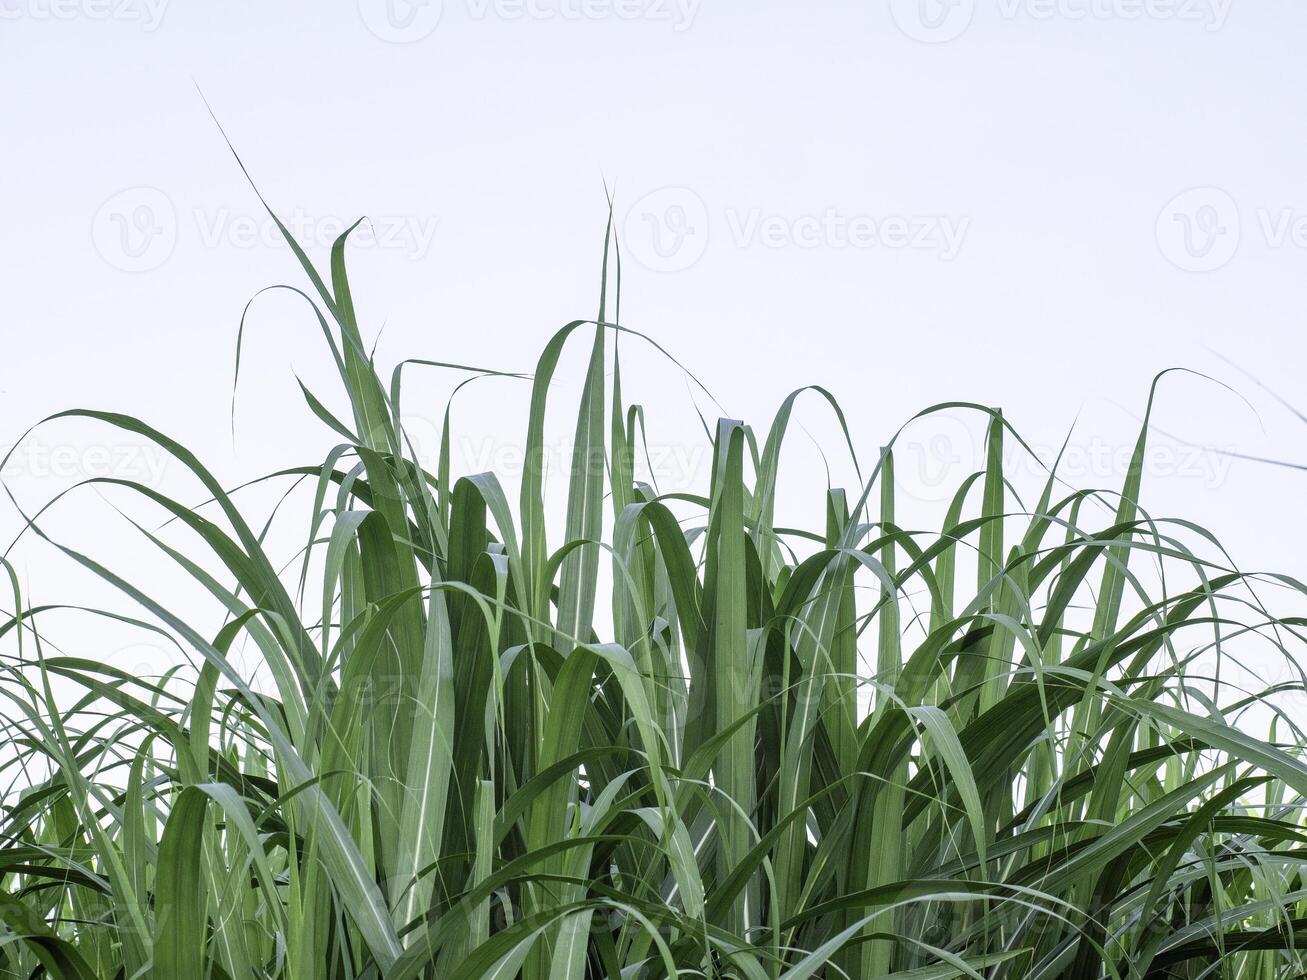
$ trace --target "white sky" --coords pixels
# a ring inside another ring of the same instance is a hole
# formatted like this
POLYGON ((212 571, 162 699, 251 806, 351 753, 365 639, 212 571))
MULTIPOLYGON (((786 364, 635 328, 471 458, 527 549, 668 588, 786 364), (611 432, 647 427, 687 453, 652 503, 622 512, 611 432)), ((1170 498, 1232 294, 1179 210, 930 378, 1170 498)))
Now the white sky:
MULTIPOLYGON (((228 483, 319 457, 331 441, 303 407, 291 371, 338 405, 317 327, 289 298, 262 299, 252 318, 233 447, 228 413, 235 334, 244 302, 269 283, 307 284, 269 226, 196 91, 202 89, 268 200, 314 242, 369 214, 377 237, 353 252, 356 298, 383 365, 408 355, 525 371, 558 325, 595 314, 606 182, 615 189, 626 257, 622 321, 651 335, 698 375, 729 413, 765 430, 781 398, 801 384, 822 384, 840 399, 865 460, 915 411, 945 399, 997 404, 1036 448, 1055 448, 1077 422, 1068 477, 1078 485, 1118 486, 1153 374, 1180 365, 1226 380, 1257 408, 1210 382, 1174 375, 1161 389, 1156 446, 1144 498, 1154 512, 1184 515, 1215 530, 1243 566, 1302 572, 1300 508, 1307 475, 1196 451, 1201 445, 1307 462, 1307 428, 1212 352, 1231 359, 1292 401, 1300 398, 1307 254, 1307 131, 1301 123, 1307 8, 1290 0, 839 0, 803 5, 765 0, 453 0, 203 4, 177 0, 0 0, 0 189, 3 196, 0 445, 49 413, 77 405, 139 414, 190 446, 228 483)), ((58 423, 23 445, 4 479, 23 506, 35 506, 80 476, 123 473, 197 500, 193 485, 133 441, 84 423, 58 423)), ((656 357, 624 344, 627 393, 647 406, 667 483, 702 487, 708 475, 688 384, 656 357)), ((459 397, 462 469, 511 468, 525 428, 525 387, 486 381, 459 397)), ((925 521, 943 459, 954 477, 978 459, 967 423, 943 420, 904 443, 899 474, 925 521)), ((58 507, 49 525, 62 539, 132 568, 142 561, 109 508, 86 493, 58 507)), ((789 459, 783 514, 820 527, 825 471, 800 431, 789 459)), ((37 600, 50 601, 89 586, 44 548, 16 552, 37 600)), ((412 375, 413 432, 429 446, 448 390, 443 377, 412 375)), ((836 432, 815 400, 799 413, 843 480, 836 432)), ((565 385, 555 413, 560 447, 570 434, 576 399, 565 385)), ((6 543, 19 523, 6 501, 0 523, 6 543)), ((562 377, 579 377, 579 348, 562 377)))

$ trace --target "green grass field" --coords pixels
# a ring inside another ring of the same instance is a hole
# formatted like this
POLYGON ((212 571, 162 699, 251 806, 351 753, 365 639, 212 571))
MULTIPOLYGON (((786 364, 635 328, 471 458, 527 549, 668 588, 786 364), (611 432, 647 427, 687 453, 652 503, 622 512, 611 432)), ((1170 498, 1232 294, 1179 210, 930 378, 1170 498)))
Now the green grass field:
MULTIPOLYGON (((1005 450, 1021 438, 998 410, 963 403, 930 408, 985 417, 986 465, 959 482, 941 527, 917 531, 897 524, 893 441, 862 469, 866 484, 827 491, 824 524, 792 529, 774 523, 791 407, 802 396, 846 422, 825 390, 796 391, 766 427, 709 420, 712 469, 696 492, 661 495, 638 480, 646 416, 623 400, 619 356, 663 356, 615 321, 621 268, 608 242, 599 315, 556 332, 534 368, 519 499, 514 504, 494 473, 451 478, 449 414, 436 472, 423 471, 399 426, 402 373, 373 363, 347 279, 343 236, 322 275, 293 241, 342 390, 305 398, 340 446, 320 461, 288 457, 271 483, 304 488, 275 519, 312 528, 294 561, 266 552, 267 530, 202 465, 202 453, 133 418, 88 410, 70 414, 153 441, 203 484, 207 497, 184 501, 123 481, 157 519, 139 530, 227 616, 223 628, 206 632, 162 605, 157 584, 82 554, 77 541, 42 540, 122 591, 114 625, 169 636, 200 665, 161 681, 106 666, 95 649, 51 650, 42 627, 60 608, 26 605, 13 563, 0 678, 8 740, 0 869, 0 974, 17 978, 661 978, 1283 978, 1307 976, 1306 756, 1293 713, 1303 622, 1274 614, 1263 598, 1302 595, 1296 579, 1239 572, 1200 528, 1143 509, 1146 424, 1122 487, 1072 488, 1050 471, 1038 500, 1022 500, 1005 478, 1005 450), (543 489, 545 415, 577 414, 564 515, 550 516, 543 489), (1253 646, 1279 652, 1287 678, 1255 689, 1228 680, 1223 665, 1253 646), (565 347, 590 351, 580 391, 550 384, 565 347), (237 646, 257 652, 270 682, 257 686, 230 658, 237 646)), ((46 536, 37 512, 23 539, 46 536)))

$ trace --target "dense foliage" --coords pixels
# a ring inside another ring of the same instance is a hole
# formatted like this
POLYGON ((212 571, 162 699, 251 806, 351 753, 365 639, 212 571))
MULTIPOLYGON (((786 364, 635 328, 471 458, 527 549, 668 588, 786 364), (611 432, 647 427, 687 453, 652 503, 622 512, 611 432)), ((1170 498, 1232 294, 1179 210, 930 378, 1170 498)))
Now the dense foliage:
MULTIPOLYGON (((162 682, 100 663, 94 650, 55 654, 43 643, 41 622, 56 609, 24 606, 17 573, 2 676, 9 780, 0 845, 0 972, 10 977, 645 978, 680 976, 913 978, 1298 977, 1307 969, 1302 805, 1307 785, 1302 736, 1275 700, 1298 680, 1246 692, 1222 680, 1219 663, 1252 636, 1293 662, 1303 623, 1267 612, 1257 589, 1302 593, 1294 579, 1239 573, 1196 526, 1154 520, 1139 508, 1147 424, 1122 487, 1112 494, 1067 488, 1051 469, 1038 500, 1024 505, 1004 477, 1004 445, 1019 439, 1000 412, 976 405, 935 406, 987 419, 986 465, 960 482, 938 532, 898 526, 892 440, 857 489, 828 491, 825 525, 800 531, 773 524, 792 394, 765 433, 725 418, 715 425, 711 474, 699 494, 660 494, 637 479, 645 416, 623 400, 617 352, 645 342, 609 319, 610 294, 595 320, 567 324, 548 342, 534 373, 518 506, 492 472, 451 479, 449 414, 436 473, 423 471, 399 427, 402 370, 382 380, 357 322, 344 260, 346 233, 322 278, 290 236, 352 414, 338 417, 305 387, 309 407, 343 440, 322 462, 291 461, 273 480, 308 481, 310 536, 290 571, 265 552, 266 533, 188 449, 136 418, 86 410, 70 413, 153 440, 202 482, 211 501, 179 502, 146 485, 106 479, 140 495, 188 544, 139 528, 226 612, 216 635, 165 608, 150 584, 50 539, 144 609, 118 621, 169 636, 203 665, 162 682), (543 442, 552 378, 567 343, 588 343, 561 541, 547 541, 543 442), (256 648, 271 682, 257 687, 230 656, 236 643, 256 648)), ((845 421, 829 393, 806 388, 809 397, 845 421)), ((604 284, 621 281, 606 245, 604 284)), ((45 537, 39 512, 24 533, 45 537)))

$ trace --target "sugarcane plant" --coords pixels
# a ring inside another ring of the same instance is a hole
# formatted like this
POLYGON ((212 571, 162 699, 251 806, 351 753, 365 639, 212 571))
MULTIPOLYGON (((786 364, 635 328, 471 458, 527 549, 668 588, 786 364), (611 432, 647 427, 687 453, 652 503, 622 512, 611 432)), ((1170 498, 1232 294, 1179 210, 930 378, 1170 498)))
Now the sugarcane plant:
POLYGON ((1149 424, 1146 415, 1123 484, 1110 493, 1063 483, 1055 459, 1024 502, 1009 479, 1021 438, 1000 410, 964 402, 936 405, 917 415, 972 414, 986 430, 984 464, 961 475, 938 530, 911 530, 897 522, 896 435, 851 486, 816 500, 825 522, 807 530, 777 526, 777 491, 795 402, 807 398, 829 413, 853 449, 839 402, 823 388, 800 389, 764 431, 727 417, 705 427, 713 461, 694 492, 661 493, 642 478, 646 414, 623 398, 619 349, 665 353, 621 324, 619 255, 608 230, 597 317, 563 325, 527 377, 531 389, 517 506, 495 472, 454 476, 447 408, 437 461, 426 468, 400 425, 405 361, 388 374, 374 363, 346 274, 348 230, 321 273, 279 220, 309 285, 298 293, 318 323, 341 383, 348 414, 301 385, 308 406, 339 443, 320 461, 292 460, 264 481, 297 486, 309 532, 292 565, 269 553, 267 530, 197 455, 147 422, 107 411, 72 410, 55 417, 109 426, 161 447, 204 491, 186 503, 143 483, 107 476, 86 481, 140 497, 161 520, 136 522, 140 533, 220 610, 221 628, 207 630, 163 604, 150 584, 47 531, 47 508, 60 500, 22 510, 22 539, 53 549, 122 592, 124 607, 101 611, 116 624, 162 636, 195 659, 163 678, 140 675, 103 662, 95 649, 52 649, 42 624, 65 607, 27 603, 20 573, 6 556, 13 605, 2 628, 6 781, 0 843, 0 972, 6 977, 400 978, 1297 978, 1307 970, 1304 740, 1288 705, 1304 691, 1296 666, 1304 621, 1275 610, 1303 594, 1293 577, 1241 572, 1202 529, 1141 507, 1149 424), (587 345, 561 537, 549 541, 544 474, 546 413, 566 346, 587 345), (1220 666, 1257 644, 1285 667, 1262 687, 1228 681, 1220 666), (237 664, 236 648, 256 651, 265 684, 237 664))

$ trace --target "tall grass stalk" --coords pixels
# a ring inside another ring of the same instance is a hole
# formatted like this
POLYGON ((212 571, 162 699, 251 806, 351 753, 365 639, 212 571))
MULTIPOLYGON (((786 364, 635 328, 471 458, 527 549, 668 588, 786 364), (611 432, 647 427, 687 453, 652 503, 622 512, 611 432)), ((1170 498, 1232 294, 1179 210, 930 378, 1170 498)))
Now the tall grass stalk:
POLYGON ((1295 664, 1304 623, 1270 613, 1258 596, 1304 591, 1294 578, 1241 573, 1197 526, 1154 519, 1140 507, 1148 423, 1116 492, 1069 489, 1051 466, 1037 501, 1023 503, 1005 472, 1005 449, 1021 439, 998 410, 959 402, 927 409, 983 416, 989 448, 982 471, 963 477, 937 531, 900 527, 892 438, 858 485, 827 491, 824 527, 775 526, 783 447, 797 400, 816 400, 847 431, 837 400, 819 387, 794 392, 765 431, 725 418, 712 427, 712 472, 696 493, 662 494, 638 479, 645 413, 623 400, 620 357, 647 343, 619 322, 620 262, 608 237, 597 319, 566 324, 546 345, 533 374, 518 505, 492 472, 453 479, 449 412, 435 472, 425 472, 400 426, 403 370, 381 374, 355 311, 341 235, 322 274, 279 223, 299 262, 350 413, 304 389, 309 407, 341 441, 321 462, 292 459, 271 481, 309 481, 308 538, 289 572, 266 549, 267 534, 191 450, 139 419, 87 409, 62 413, 154 441, 202 484, 207 501, 182 502, 129 479, 96 479, 140 496, 171 528, 139 531, 224 611, 225 625, 209 632, 163 605, 156 588, 45 534, 44 508, 29 515, 25 530, 123 592, 134 608, 105 611, 117 624, 164 634, 197 658, 198 669, 156 680, 48 646, 42 626, 59 608, 27 605, 10 562, 14 614, 3 624, 7 794, 0 845, 0 972, 9 977, 194 978, 771 978, 1291 978, 1307 970, 1306 759, 1297 720, 1276 707, 1300 680, 1240 691, 1211 668, 1255 641, 1295 664), (577 411, 562 537, 550 541, 544 485, 546 411, 577 411), (568 345, 590 351, 580 393, 558 391, 553 375, 568 345), (232 658, 239 645, 255 649, 271 682, 258 687, 232 658))

